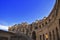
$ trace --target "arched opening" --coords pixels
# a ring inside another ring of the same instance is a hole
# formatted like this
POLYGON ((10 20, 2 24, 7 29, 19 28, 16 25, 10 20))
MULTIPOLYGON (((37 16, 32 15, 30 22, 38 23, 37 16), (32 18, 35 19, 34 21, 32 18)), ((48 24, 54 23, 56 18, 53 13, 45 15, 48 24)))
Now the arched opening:
POLYGON ((49 40, 52 40, 51 36, 52 36, 50 31, 49 34, 49 40))
POLYGON ((45 40, 45 35, 43 33, 43 40, 45 40))
POLYGON ((57 26, 56 29, 57 40, 60 40, 59 38, 59 34, 57 26))
POLYGON ((42 35, 40 35, 40 40, 42 40, 42 35))
POLYGON ((34 30, 32 33, 32 39, 35 40, 36 40, 36 32, 34 30))
POLYGON ((54 30, 52 31, 53 35, 53 40, 55 40, 55 35, 54 30))

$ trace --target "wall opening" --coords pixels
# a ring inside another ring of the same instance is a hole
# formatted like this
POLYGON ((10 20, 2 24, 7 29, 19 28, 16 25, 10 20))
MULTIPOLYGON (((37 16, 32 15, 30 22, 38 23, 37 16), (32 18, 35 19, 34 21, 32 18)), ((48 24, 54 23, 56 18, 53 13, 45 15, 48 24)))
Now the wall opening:
POLYGON ((32 39, 35 40, 36 40, 36 32, 34 30, 32 33, 32 39))
POLYGON ((49 40, 52 40, 51 36, 51 32, 49 32, 49 40))
POLYGON ((40 40, 42 40, 42 36, 40 34, 40 40))
POLYGON ((54 30, 52 31, 53 35, 53 40, 55 40, 55 37, 54 30))
POLYGON ((45 37, 43 33, 43 40, 45 40, 45 37))
POLYGON ((59 34, 57 26, 56 29, 57 40, 60 40, 59 38, 59 34))

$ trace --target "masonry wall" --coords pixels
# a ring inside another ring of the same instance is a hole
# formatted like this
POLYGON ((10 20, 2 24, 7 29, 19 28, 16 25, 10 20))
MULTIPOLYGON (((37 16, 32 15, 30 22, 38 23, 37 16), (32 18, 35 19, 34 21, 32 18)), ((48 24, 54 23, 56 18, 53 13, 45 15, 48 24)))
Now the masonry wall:
POLYGON ((59 24, 59 19, 60 19, 60 0, 58 0, 59 3, 58 3, 58 5, 57 4, 55 5, 56 8, 53 11, 50 16, 47 18, 47 22, 49 18, 51 18, 51 16, 53 16, 51 20, 47 25, 44 26, 44 27, 36 31, 38 33, 36 34, 37 35, 37 39, 36 40, 60 40, 60 24, 59 24), (46 34, 48 37, 46 37, 46 34), (57 13, 55 14, 55 13, 57 13), (53 15, 54 15, 54 16, 53 15))
POLYGON ((53 9, 48 17, 45 17, 41 20, 39 20, 30 24, 27 25, 26 23, 21 24, 16 26, 13 27, 15 28, 10 27, 12 28, 8 31, 14 31, 22 32, 22 34, 25 34, 32 38, 34 40, 60 40, 60 0, 56 0, 56 3, 53 9), (23 26, 26 25, 28 26, 23 26), (10 30, 13 29, 15 30, 10 30), (22 26, 21 27, 21 25, 22 25, 22 26), (16 28, 17 28, 17 29, 16 30, 16 28), (23 31, 21 31, 21 30, 22 30, 23 31))

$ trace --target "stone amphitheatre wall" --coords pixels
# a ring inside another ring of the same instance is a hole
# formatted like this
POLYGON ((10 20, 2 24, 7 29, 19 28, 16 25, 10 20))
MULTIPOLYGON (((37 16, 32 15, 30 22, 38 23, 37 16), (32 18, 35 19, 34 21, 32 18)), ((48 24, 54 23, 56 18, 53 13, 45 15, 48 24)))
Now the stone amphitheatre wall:
POLYGON ((14 31, 14 32, 18 31, 29 36, 34 40, 60 40, 60 0, 56 0, 56 2, 53 9, 49 15, 50 16, 43 18, 45 19, 39 20, 30 24, 24 23, 17 25, 15 25, 11 27, 9 27, 9 31, 14 31))
MULTIPOLYGON (((36 31, 36 36, 37 36, 36 40, 60 40, 60 0, 56 0, 56 3, 52 11, 49 16, 45 19, 44 20, 42 23, 42 25, 44 21, 47 22, 42 28, 36 31)), ((40 23, 40 25, 41 25, 41 24, 40 23)))

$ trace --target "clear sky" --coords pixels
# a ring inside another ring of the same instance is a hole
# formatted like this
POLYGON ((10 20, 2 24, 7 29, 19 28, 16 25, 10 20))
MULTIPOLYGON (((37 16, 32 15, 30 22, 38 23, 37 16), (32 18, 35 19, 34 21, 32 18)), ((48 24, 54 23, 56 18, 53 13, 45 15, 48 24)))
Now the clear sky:
MULTIPOLYGON (((25 22, 31 23, 36 20, 38 19, 42 19, 44 16, 48 16, 54 6, 55 2, 55 0, 0 0, 0 29, 1 27, 3 28, 6 27, 6 26, 10 26, 11 25, 20 23, 25 22), (4 26, 4 27, 3 27, 2 26, 4 26)), ((6 29, 7 29, 8 28, 6 28, 6 29)))

